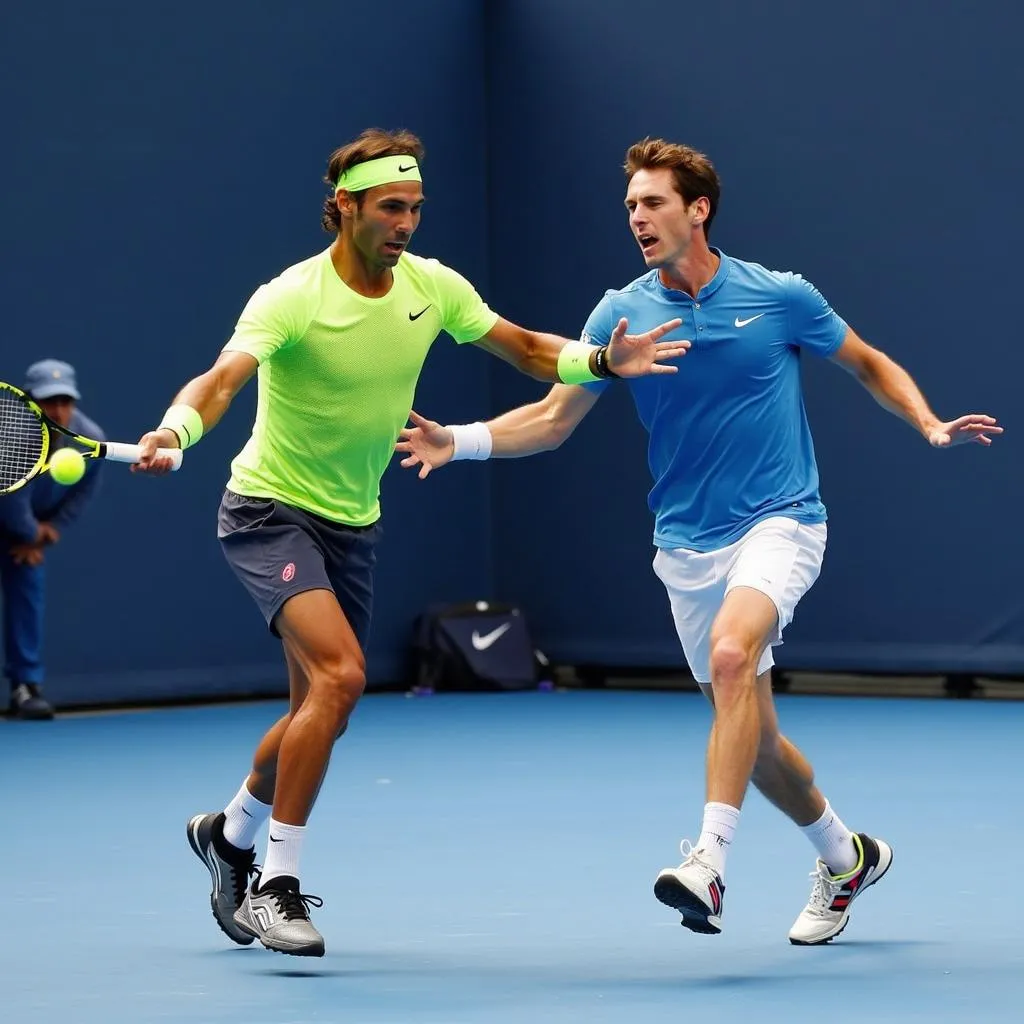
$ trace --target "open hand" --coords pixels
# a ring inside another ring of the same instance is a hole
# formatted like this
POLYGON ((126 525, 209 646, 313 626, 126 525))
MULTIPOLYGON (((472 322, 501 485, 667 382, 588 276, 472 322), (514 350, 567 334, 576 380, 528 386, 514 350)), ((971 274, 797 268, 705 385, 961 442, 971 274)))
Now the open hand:
POLYGON ((438 423, 422 417, 413 410, 409 417, 414 426, 404 428, 400 431, 399 440, 395 446, 396 451, 410 453, 400 463, 403 468, 421 467, 418 476, 422 480, 434 469, 439 468, 451 460, 454 453, 454 440, 451 430, 438 423))
POLYGON ((929 442, 932 446, 941 448, 970 442, 974 442, 989 446, 992 442, 992 435, 1002 434, 1003 430, 994 417, 978 414, 969 414, 947 422, 941 423, 931 429, 928 435, 929 442))
POLYGON ((615 328, 608 343, 608 366, 619 377, 636 377, 652 374, 666 374, 679 372, 677 366, 662 365, 665 361, 681 358, 691 346, 690 340, 658 341, 666 334, 677 328, 683 322, 678 318, 662 324, 642 334, 632 335, 627 334, 628 322, 626 318, 621 318, 615 328))

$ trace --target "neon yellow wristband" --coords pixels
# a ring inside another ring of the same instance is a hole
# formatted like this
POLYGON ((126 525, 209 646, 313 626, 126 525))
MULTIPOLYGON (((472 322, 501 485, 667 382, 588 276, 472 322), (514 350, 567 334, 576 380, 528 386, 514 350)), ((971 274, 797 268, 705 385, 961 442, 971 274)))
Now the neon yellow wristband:
POLYGON ((198 442, 204 434, 203 422, 199 413, 192 407, 182 404, 177 404, 170 407, 165 413, 157 429, 170 429, 178 436, 180 448, 184 450, 198 442))
POLYGON ((589 363, 591 354, 600 347, 581 341, 570 341, 562 348, 559 354, 557 364, 557 371, 560 381, 567 384, 579 384, 602 379, 590 370, 589 363))

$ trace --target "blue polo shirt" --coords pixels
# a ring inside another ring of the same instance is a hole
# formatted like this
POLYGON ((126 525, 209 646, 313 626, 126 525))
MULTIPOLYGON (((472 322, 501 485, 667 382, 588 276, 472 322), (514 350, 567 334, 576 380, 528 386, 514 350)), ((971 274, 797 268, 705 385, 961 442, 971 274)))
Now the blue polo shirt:
MULTIPOLYGON (((759 265, 734 259, 714 248, 721 261, 714 278, 694 298, 663 285, 657 271, 651 271, 620 290, 609 290, 586 321, 583 340, 606 345, 618 319, 626 316, 630 333, 640 333, 678 316, 684 322, 667 337, 692 339, 692 347, 673 374, 620 381, 630 388, 640 418, 649 433, 648 462, 654 482, 648 500, 655 517, 655 546, 708 552, 733 543, 760 520, 780 513, 808 524, 826 521, 814 451, 801 391, 799 360, 804 350, 826 358, 838 350, 848 327, 811 284, 795 273, 771 271, 759 265)), ((603 381, 584 386, 598 393, 613 382, 603 381)))

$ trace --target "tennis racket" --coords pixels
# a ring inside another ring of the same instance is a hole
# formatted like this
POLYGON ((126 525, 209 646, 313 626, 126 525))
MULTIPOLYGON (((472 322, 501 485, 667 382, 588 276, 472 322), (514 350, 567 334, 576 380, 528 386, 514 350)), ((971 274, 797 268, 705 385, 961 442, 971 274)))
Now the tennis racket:
MULTIPOLYGON (((68 437, 83 449, 81 453, 85 458, 97 458, 127 463, 137 463, 141 457, 139 445, 98 441, 78 435, 51 420, 28 394, 13 385, 0 381, 0 496, 19 489, 36 476, 49 468, 51 429, 68 437)), ((178 449, 159 449, 158 454, 172 458, 172 469, 177 471, 182 461, 182 452, 178 449)))

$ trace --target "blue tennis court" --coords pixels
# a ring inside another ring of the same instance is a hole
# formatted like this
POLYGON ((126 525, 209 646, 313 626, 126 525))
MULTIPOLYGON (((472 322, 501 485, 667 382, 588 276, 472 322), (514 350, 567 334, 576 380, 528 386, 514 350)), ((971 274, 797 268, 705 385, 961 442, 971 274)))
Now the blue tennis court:
POLYGON ((589 692, 417 697, 377 694, 361 702, 314 812, 304 863, 304 889, 326 899, 313 918, 328 942, 324 960, 302 961, 228 943, 209 915, 207 874, 186 845, 183 823, 192 812, 220 808, 245 774, 253 744, 282 708, 274 702, 66 717, 46 727, 0 724, 0 765, 7 783, 3 870, 12 900, 0 941, 6 1020, 20 1024, 176 1021, 313 1022, 669 1022, 688 1018, 855 1021, 1010 1021, 1022 1018, 1024 936, 1012 865, 1024 839, 1018 807, 1024 703, 783 696, 778 700, 784 726, 814 762, 824 791, 852 826, 884 837, 895 849, 893 870, 855 909, 846 932, 830 947, 792 948, 785 933, 808 897, 814 852, 796 829, 754 792, 748 799, 730 861, 722 936, 692 935, 650 893, 656 871, 679 860, 677 843, 700 825, 707 709, 697 694, 589 692))

